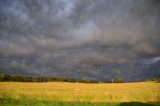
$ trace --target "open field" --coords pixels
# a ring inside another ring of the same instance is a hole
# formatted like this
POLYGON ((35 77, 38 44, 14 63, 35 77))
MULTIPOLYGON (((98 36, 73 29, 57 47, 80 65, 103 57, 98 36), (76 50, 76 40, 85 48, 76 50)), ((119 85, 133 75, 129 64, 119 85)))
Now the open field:
POLYGON ((11 106, 15 105, 15 106, 19 105, 24 106, 39 105, 37 106, 44 105, 48 105, 53 106, 53 104, 59 106, 67 105, 72 106, 93 106, 91 105, 100 106, 129 106, 132 104, 136 104, 136 106, 144 106, 143 105, 142 103, 147 103, 147 104, 143 104, 146 105, 150 106, 148 103, 149 103, 153 104, 158 105, 160 101, 160 83, 149 82, 131 83, 124 83, 116 84, 117 83, 102 84, 104 83, 96 84, 72 83, 58 82, 35 83, 30 83, 22 82, 24 83, 16 82, 0 82, 0 105, 3 106, 11 106), (141 102, 141 103, 142 104, 137 104, 134 102, 141 102), (130 102, 131 104, 126 105, 128 104, 125 102, 130 102), (124 102, 127 104, 120 104, 124 102))

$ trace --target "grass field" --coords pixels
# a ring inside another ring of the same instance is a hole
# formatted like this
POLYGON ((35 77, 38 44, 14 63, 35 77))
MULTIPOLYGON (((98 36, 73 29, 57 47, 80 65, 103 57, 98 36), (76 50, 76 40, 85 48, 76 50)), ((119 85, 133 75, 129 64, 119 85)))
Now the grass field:
POLYGON ((124 83, 116 84, 117 83, 102 84, 104 83, 96 84, 72 83, 58 82, 35 83, 28 83, 22 82, 24 83, 16 82, 0 82, 0 106, 34 106, 32 105, 42 106, 46 105, 53 106, 67 106, 65 105, 72 106, 155 106, 153 105, 159 106, 160 104, 160 83, 149 82, 131 83, 124 83))

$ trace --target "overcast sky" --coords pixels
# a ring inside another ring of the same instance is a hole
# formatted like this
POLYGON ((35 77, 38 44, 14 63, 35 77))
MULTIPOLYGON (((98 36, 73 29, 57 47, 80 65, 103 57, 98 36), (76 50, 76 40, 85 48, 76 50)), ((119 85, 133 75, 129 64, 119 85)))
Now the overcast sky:
MULTIPOLYGON (((158 0, 0 0, 0 57, 10 57, 14 56, 17 57, 22 56, 26 57, 35 56, 42 58, 43 61, 47 61, 50 59, 64 63, 69 67, 78 64, 82 64, 90 66, 98 64, 121 64, 130 62, 138 58, 145 58, 160 57, 160 1, 158 0)), ((16 58, 13 59, 16 61, 16 58)))

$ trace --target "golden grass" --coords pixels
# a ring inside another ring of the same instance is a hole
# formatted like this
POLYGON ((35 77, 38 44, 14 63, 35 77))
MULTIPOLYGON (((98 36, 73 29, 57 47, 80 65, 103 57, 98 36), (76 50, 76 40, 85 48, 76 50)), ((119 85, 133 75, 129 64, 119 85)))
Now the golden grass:
POLYGON ((160 83, 149 82, 131 83, 122 83, 118 84, 114 83, 106 84, 102 83, 98 84, 91 84, 77 83, 57 82, 36 83, 28 83, 22 82, 24 83, 16 82, 0 82, 0 99, 7 99, 11 98, 12 99, 25 99, 36 100, 57 101, 72 101, 95 102, 129 102, 133 101, 142 102, 160 102, 160 83))

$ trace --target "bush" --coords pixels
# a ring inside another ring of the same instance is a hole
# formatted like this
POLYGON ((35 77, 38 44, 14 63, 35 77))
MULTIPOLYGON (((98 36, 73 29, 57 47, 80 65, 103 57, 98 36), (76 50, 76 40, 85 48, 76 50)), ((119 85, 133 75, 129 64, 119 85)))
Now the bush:
POLYGON ((121 78, 118 78, 114 79, 113 83, 124 83, 125 81, 121 78))

